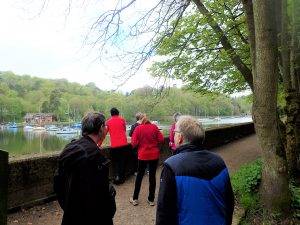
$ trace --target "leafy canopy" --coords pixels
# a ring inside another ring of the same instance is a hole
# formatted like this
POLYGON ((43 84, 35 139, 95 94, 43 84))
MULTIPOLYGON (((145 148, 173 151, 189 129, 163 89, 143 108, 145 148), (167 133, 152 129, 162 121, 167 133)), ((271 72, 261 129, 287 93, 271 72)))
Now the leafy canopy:
MULTIPOLYGON (((230 93, 245 90, 249 88, 241 74, 235 67, 220 43, 220 36, 216 34, 208 24, 206 18, 195 9, 186 14, 179 23, 173 35, 165 38, 160 44, 156 53, 160 58, 151 66, 150 71, 153 76, 166 77, 180 79, 187 83, 190 88, 197 90, 206 90, 230 93)), ((223 30, 237 53, 246 64, 250 67, 250 57, 249 46, 247 38, 247 32, 244 15, 241 2, 238 0, 221 0, 217 1, 205 1, 205 4, 212 14, 214 19, 223 30)))

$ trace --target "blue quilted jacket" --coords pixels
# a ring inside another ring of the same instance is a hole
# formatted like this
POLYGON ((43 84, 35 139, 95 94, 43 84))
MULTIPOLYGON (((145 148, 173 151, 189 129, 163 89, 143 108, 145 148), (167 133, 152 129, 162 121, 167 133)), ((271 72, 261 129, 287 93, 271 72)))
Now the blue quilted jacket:
POLYGON ((218 155, 194 145, 187 144, 180 147, 176 150, 176 154, 165 161, 160 182, 160 188, 158 200, 157 211, 156 225, 227 225, 231 224, 234 205, 234 197, 227 168, 223 160, 218 155))

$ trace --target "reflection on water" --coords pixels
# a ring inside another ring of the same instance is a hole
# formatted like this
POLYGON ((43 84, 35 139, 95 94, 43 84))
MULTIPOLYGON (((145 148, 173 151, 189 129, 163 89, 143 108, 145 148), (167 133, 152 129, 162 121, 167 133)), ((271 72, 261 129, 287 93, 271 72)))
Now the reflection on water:
MULTIPOLYGON (((75 134, 56 134, 56 132, 36 131, 23 131, 23 129, 12 128, 8 129, 0 130, 0 148, 9 152, 10 156, 25 155, 25 154, 58 151, 62 150, 66 144, 80 136, 80 130, 75 134)), ((234 124, 248 122, 252 121, 251 117, 240 117, 238 118, 201 118, 199 119, 203 124, 206 128, 218 126, 228 124, 234 124)), ((168 135, 169 125, 159 126, 164 134, 164 135, 168 135)), ((103 144, 104 146, 109 144, 109 134, 105 140, 103 144)))
POLYGON ((79 137, 80 133, 73 135, 67 135, 61 136, 42 131, 24 131, 21 129, 8 129, 0 131, 0 148, 9 152, 11 156, 18 155, 22 155, 31 153, 36 152, 42 153, 43 152, 48 152, 61 150, 69 141, 75 138, 79 137))

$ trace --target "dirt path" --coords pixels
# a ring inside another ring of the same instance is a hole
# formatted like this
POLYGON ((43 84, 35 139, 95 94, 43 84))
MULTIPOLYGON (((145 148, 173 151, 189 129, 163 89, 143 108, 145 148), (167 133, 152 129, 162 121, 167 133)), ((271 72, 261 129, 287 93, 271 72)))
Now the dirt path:
MULTIPOLYGON (((148 177, 146 174, 143 180, 139 201, 141 203, 137 206, 133 206, 128 202, 132 194, 134 185, 135 177, 133 176, 126 181, 124 185, 116 186, 117 194, 116 198, 117 206, 117 212, 114 219, 114 225, 153 225, 155 222, 155 213, 156 207, 149 206, 146 201, 148 190, 148 177)), ((231 173, 238 169, 241 165, 254 160, 260 155, 260 152, 255 135, 252 135, 219 148, 214 151, 223 157, 231 173)), ((62 217, 62 212, 57 202, 56 201, 41 206, 37 206, 30 209, 8 215, 8 225, 20 224, 25 225, 59 225, 62 217)), ((157 185, 158 183, 161 169, 160 167, 157 173, 157 185)))
POLYGON ((258 145, 256 135, 252 135, 247 137, 220 147, 216 149, 215 150, 214 152, 220 155, 224 160, 230 172, 231 173, 235 171, 240 167, 243 165, 256 159, 260 156, 261 152, 260 148, 258 145))

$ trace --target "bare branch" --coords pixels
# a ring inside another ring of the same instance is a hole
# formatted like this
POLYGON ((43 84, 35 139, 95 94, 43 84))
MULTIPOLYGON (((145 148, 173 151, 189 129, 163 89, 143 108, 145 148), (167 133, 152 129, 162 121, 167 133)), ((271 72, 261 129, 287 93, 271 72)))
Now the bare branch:
POLYGON ((118 49, 115 57, 125 62, 128 66, 119 74, 114 75, 114 79, 122 79, 121 85, 123 84, 140 69, 145 62, 147 62, 154 53, 162 41, 173 34, 187 8, 190 4, 190 0, 159 0, 158 2, 145 12, 141 12, 139 17, 132 25, 128 25, 129 22, 125 20, 127 9, 134 4, 138 0, 131 0, 125 4, 123 1, 119 0, 113 9, 102 13, 92 25, 89 30, 85 38, 85 45, 89 45, 93 48, 99 49, 100 53, 97 59, 101 60, 104 52, 111 51, 111 45, 118 49), (147 41, 140 46, 137 44, 132 49, 128 49, 119 47, 124 41, 132 41, 138 37, 146 37, 147 41), (123 20, 127 22, 127 27, 123 22, 123 20), (97 37, 93 40, 95 32, 97 37))

